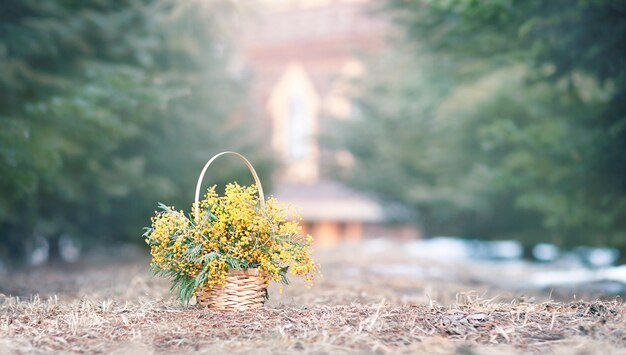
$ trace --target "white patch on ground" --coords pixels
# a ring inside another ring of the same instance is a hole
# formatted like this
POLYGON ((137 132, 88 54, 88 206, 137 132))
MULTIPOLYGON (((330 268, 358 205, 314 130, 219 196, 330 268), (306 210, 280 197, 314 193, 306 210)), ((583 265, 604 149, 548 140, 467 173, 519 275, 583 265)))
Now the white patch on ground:
MULTIPOLYGON (((516 241, 481 242, 449 237, 438 237, 429 239, 399 242, 391 239, 375 239, 364 241, 363 253, 384 255, 393 251, 401 251, 404 257, 395 262, 369 265, 366 271, 382 275, 432 279, 469 280, 469 279, 510 289, 542 289, 563 286, 584 286, 590 284, 606 283, 605 289, 609 292, 623 292, 626 288, 626 265, 616 266, 605 265, 616 258, 611 250, 587 248, 584 255, 588 257, 586 263, 596 268, 590 268, 574 253, 565 253, 551 262, 533 262, 521 259, 522 253, 521 245, 516 241)), ((550 249, 544 257, 548 259, 558 254, 558 250, 550 249)))

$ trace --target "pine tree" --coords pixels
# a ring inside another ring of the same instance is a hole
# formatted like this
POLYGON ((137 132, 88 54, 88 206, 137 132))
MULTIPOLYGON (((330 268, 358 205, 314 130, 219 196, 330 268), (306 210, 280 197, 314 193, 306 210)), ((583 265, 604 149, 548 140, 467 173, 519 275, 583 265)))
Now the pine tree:
MULTIPOLYGON (((46 238, 54 245, 59 236, 68 234, 86 241, 116 241, 138 236, 157 202, 189 203, 198 170, 210 154, 223 149, 249 150, 255 143, 246 139, 237 127, 226 129, 226 123, 236 107, 241 84, 228 71, 228 39, 216 37, 231 9, 228 2, 122 0, 60 1, 9 0, 0 6, 0 109, 0 258, 10 258, 14 262, 24 261, 29 247, 36 238, 46 238)), ((224 174, 233 174, 232 168, 227 168, 224 174)))
POLYGON ((611 245, 626 249, 626 58, 626 4, 612 1, 492 1, 456 0, 443 2, 424 0, 389 0, 387 11, 405 33, 394 50, 378 60, 372 70, 377 75, 364 79, 357 102, 362 116, 346 124, 338 141, 355 155, 355 167, 343 172, 347 180, 362 188, 370 189, 413 206, 423 213, 427 230, 432 233, 448 233, 491 238, 517 237, 529 244, 546 239, 565 246, 582 244, 611 245))

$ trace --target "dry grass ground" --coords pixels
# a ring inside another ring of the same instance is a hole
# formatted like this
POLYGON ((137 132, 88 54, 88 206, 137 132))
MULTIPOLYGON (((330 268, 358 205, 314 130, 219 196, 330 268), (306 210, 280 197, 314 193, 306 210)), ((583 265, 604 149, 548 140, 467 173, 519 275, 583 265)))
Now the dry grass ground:
POLYGON ((417 262, 413 260, 403 260, 399 253, 371 254, 355 246, 317 251, 318 258, 323 267, 324 277, 309 291, 296 282, 281 295, 274 286, 271 290, 271 299, 263 310, 245 313, 217 313, 191 306, 182 306, 169 295, 167 282, 150 277, 146 270, 148 261, 144 256, 116 251, 116 263, 95 260, 67 269, 40 269, 0 276, 0 344, 0 353, 47 353, 52 352, 87 353, 186 353, 193 351, 208 353, 290 353, 294 352, 325 353, 359 352, 364 353, 490 354, 499 353, 617 354, 626 352, 626 311, 621 300, 575 300, 572 295, 549 301, 549 294, 535 291, 522 294, 470 280, 371 273, 367 266, 417 262))

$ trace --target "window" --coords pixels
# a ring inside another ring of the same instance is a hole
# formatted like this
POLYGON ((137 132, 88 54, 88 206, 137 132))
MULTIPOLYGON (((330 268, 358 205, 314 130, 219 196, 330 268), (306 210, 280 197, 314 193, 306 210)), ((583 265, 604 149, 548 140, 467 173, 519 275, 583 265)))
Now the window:
POLYGON ((308 158, 310 154, 309 140, 310 136, 310 121, 311 123, 310 113, 303 99, 302 95, 297 95, 300 93, 294 93, 294 95, 290 97, 288 104, 289 104, 287 122, 287 148, 286 150, 287 158, 293 160, 302 160, 308 158))

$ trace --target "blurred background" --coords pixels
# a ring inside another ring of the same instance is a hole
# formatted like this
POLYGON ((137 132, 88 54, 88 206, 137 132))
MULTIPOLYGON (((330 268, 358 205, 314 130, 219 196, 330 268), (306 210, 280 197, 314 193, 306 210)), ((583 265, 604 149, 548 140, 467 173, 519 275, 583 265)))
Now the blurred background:
MULTIPOLYGON (((300 210, 304 229, 315 237, 320 259, 342 260, 347 277, 376 274, 382 277, 455 279, 507 288, 551 289, 559 285, 611 295, 626 294, 626 225, 626 1, 592 0, 447 0, 153 0, 4 0, 0 5, 0 270, 32 270, 50 265, 78 265, 94 258, 113 260, 128 243, 143 246, 142 231, 159 201, 187 210, 191 204, 197 176, 206 160, 220 151, 235 150, 249 157, 269 192, 300 210)), ((240 161, 223 158, 208 170, 205 185, 253 181, 240 161)))

